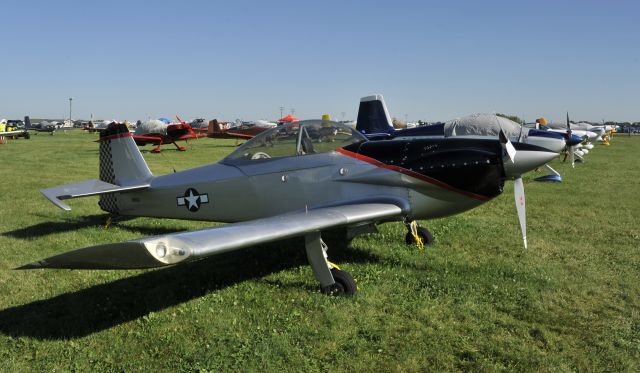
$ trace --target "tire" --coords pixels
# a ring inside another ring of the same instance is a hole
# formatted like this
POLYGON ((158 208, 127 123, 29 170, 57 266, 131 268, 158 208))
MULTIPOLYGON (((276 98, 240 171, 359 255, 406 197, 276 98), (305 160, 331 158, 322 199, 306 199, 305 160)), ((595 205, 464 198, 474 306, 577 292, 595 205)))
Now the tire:
POLYGON ((334 278, 335 284, 322 288, 322 293, 333 296, 351 296, 355 294, 357 290, 357 286, 354 279, 348 272, 334 268, 330 270, 334 278))
MULTIPOLYGON (((434 244, 434 238, 432 234, 427 228, 423 227, 418 227, 417 230, 419 236, 422 240, 425 246, 426 245, 430 245, 434 244)), ((408 245, 413 245, 417 244, 411 232, 407 232, 406 236, 405 237, 405 243, 408 245)))

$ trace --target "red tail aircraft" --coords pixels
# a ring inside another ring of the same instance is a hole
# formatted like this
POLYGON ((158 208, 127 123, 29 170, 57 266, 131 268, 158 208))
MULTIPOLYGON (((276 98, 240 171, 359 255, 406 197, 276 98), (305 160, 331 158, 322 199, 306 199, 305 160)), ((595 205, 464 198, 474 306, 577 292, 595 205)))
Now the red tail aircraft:
POLYGON ((262 127, 255 125, 243 125, 234 127, 226 128, 222 128, 221 124, 216 120, 218 119, 214 119, 209 122, 208 130, 206 136, 212 138, 225 138, 248 139, 252 138, 268 129, 270 129, 266 127, 262 127))

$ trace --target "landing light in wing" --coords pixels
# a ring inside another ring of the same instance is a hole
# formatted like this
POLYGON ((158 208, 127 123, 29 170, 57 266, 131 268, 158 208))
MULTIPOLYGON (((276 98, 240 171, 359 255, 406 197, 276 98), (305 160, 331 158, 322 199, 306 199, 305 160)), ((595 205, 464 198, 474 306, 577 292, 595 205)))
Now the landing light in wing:
POLYGON ((149 241, 141 240, 147 251, 159 261, 165 264, 174 264, 184 260, 191 255, 192 251, 188 244, 181 240, 173 239, 167 239, 164 236, 163 238, 148 240, 149 241))

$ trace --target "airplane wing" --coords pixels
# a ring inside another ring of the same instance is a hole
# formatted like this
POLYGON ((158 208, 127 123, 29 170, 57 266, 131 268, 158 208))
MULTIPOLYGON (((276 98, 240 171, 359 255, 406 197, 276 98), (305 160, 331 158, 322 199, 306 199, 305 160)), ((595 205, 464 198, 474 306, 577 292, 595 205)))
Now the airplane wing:
POLYGON ((134 141, 138 144, 147 144, 151 143, 152 144, 157 144, 162 142, 162 135, 155 136, 151 135, 133 135, 134 141))
POLYGON ((202 133, 198 134, 197 133, 195 134, 187 134, 180 137, 175 140, 177 141, 181 140, 198 139, 203 137, 207 137, 207 135, 202 133))
POLYGON ((20 134, 24 132, 23 130, 16 130, 14 131, 10 131, 0 132, 0 136, 15 135, 16 135, 20 134))
POLYGON ((368 203, 321 208, 312 210, 285 214, 246 222, 230 224, 214 228, 150 237, 118 243, 106 244, 84 248, 54 256, 17 268, 19 269, 54 268, 83 269, 126 269, 158 267, 175 264, 247 247, 302 235, 336 227, 353 225, 365 222, 374 222, 396 218, 402 215, 401 208, 393 204, 375 203, 368 203))
POLYGON ((256 136, 256 134, 243 133, 237 132, 230 131, 226 132, 226 135, 233 138, 244 139, 250 139, 256 136))

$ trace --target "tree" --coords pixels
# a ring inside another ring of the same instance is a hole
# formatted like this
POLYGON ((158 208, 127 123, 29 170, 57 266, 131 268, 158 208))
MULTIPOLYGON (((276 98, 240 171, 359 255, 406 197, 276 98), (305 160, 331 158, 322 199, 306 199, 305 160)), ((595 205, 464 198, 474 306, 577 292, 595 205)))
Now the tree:
POLYGON ((392 117, 392 124, 394 128, 398 129, 402 129, 407 127, 405 122, 401 120, 394 117, 393 119, 392 117))
POLYGON ((522 124, 523 124, 523 120, 521 119, 517 116, 513 115, 509 115, 500 113, 496 113, 497 116, 503 117, 511 120, 517 123, 522 124))

